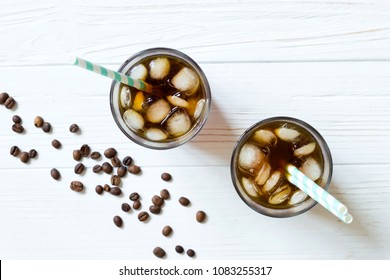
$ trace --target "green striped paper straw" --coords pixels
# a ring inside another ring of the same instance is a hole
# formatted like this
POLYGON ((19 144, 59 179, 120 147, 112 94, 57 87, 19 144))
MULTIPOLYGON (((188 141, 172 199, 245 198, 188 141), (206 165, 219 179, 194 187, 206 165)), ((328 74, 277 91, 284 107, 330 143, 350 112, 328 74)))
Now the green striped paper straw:
POLYGON ((75 57, 71 59, 71 63, 82 68, 96 73, 107 77, 135 88, 148 93, 152 93, 153 87, 145 82, 141 80, 133 79, 128 76, 112 70, 106 68, 97 64, 92 63, 79 57, 75 57))
POLYGON ((304 174, 300 171, 294 166, 289 163, 286 167, 287 173, 286 177, 288 181, 298 187, 316 201, 327 209, 341 220, 346 223, 351 223, 353 219, 352 215, 348 213, 347 207, 326 191, 310 179, 304 174))

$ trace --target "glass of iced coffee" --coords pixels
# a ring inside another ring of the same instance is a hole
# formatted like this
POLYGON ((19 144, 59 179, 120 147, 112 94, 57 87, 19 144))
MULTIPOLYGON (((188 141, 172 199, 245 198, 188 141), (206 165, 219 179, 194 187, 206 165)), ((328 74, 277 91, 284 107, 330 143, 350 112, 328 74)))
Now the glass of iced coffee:
POLYGON ((254 210, 265 215, 273 217, 291 217, 302 213, 312 208, 317 203, 313 199, 286 179, 285 164, 292 164, 312 180, 325 189, 328 188, 331 180, 333 167, 331 153, 324 139, 312 126, 298 119, 287 117, 274 117, 259 122, 247 129, 236 143, 231 160, 231 177, 236 190, 243 201, 254 210))
POLYGON ((210 110, 211 102, 211 92, 206 76, 198 64, 185 54, 177 50, 165 48, 155 48, 142 51, 132 56, 119 68, 119 72, 124 73, 134 79, 141 80, 153 86, 156 90, 151 93, 144 92, 115 81, 113 81, 110 93, 111 111, 118 126, 126 136, 136 143, 148 148, 157 149, 167 149, 176 147, 185 143, 193 138, 201 129, 205 123, 210 110))

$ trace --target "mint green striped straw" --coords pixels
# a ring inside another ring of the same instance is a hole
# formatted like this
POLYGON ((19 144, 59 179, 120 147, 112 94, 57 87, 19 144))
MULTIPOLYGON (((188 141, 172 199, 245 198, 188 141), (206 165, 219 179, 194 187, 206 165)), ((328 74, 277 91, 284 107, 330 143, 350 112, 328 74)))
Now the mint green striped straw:
POLYGON ((133 79, 130 77, 121 73, 111 70, 97 64, 92 63, 88 61, 78 57, 71 58, 71 63, 82 68, 96 73, 112 79, 130 86, 142 91, 149 93, 152 93, 153 87, 149 84, 141 80, 133 79))
POLYGON ((288 181, 296 186, 303 191, 320 204, 344 222, 348 224, 352 222, 353 218, 351 214, 348 213, 348 208, 333 196, 310 179, 304 174, 300 171, 294 166, 289 163, 286 167, 287 173, 286 177, 288 181))

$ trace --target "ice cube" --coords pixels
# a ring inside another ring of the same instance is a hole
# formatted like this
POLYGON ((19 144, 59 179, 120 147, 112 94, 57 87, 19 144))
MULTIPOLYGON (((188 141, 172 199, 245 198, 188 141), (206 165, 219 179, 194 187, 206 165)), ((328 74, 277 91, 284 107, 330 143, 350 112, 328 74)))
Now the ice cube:
POLYGON ((161 141, 166 139, 167 137, 166 133, 160 129, 158 128, 150 128, 146 130, 145 135, 149 140, 156 141, 161 141))
POLYGON ((294 151, 294 156, 298 157, 302 157, 306 156, 310 154, 315 150, 316 144, 314 143, 309 143, 299 148, 294 151))
POLYGON ((197 103, 196 108, 194 114, 194 118, 197 119, 198 119, 202 112, 205 104, 205 100, 204 99, 200 99, 197 103))
POLYGON ((271 204, 280 204, 284 202, 288 197, 290 195, 292 188, 287 184, 277 189, 276 192, 271 196, 269 198, 268 202, 271 204))
POLYGON ((280 128, 275 129, 275 133, 280 139, 285 141, 288 142, 292 142, 295 138, 299 136, 300 134, 299 132, 293 129, 284 127, 280 127, 280 128))
POLYGON ((167 116, 171 109, 171 107, 169 103, 163 99, 156 99, 158 100, 150 103, 152 104, 148 104, 147 108, 146 109, 146 115, 148 120, 153 123, 160 123, 167 116))
POLYGON ((265 183, 262 189, 264 193, 266 193, 270 194, 281 184, 282 180, 281 181, 282 175, 280 171, 274 171, 267 181, 265 183))
POLYGON ((197 74, 192 70, 187 67, 184 67, 174 76, 172 80, 172 84, 178 89, 190 95, 196 91, 198 87, 199 83, 199 80, 197 74))
POLYGON ((253 139, 261 145, 268 146, 272 146, 276 145, 277 141, 277 138, 273 132, 268 130, 259 129, 259 130, 255 132, 254 137, 253 139))
POLYGON ((243 187, 248 194, 253 197, 258 197, 259 195, 256 187, 254 183, 250 179, 243 177, 242 179, 242 183, 243 187))
POLYGON ((148 73, 147 69, 143 64, 139 64, 132 68, 129 75, 131 78, 141 80, 145 80, 147 77, 148 73))
POLYGON ((167 76, 170 70, 170 63, 168 59, 159 57, 151 61, 149 66, 150 72, 150 77, 153 79, 157 80, 161 80, 167 76))
POLYGON ((312 180, 315 181, 321 176, 322 172, 321 168, 319 164, 316 160, 311 157, 310 157, 305 160, 305 161, 299 169, 299 170, 312 180))
POLYGON ((129 87, 125 86, 123 86, 120 93, 120 102, 122 107, 126 109, 126 108, 130 107, 131 101, 131 93, 129 87))
POLYGON ((292 195, 288 202, 291 205, 295 205, 303 201, 307 198, 308 195, 301 190, 296 190, 292 195))
POLYGON ((266 161, 263 161, 262 167, 257 175, 255 180, 257 185, 262 186, 266 182, 269 177, 271 172, 271 168, 270 164, 266 161))
POLYGON ((184 134, 191 129, 191 121, 185 109, 178 107, 174 107, 165 120, 164 119, 163 125, 166 131, 171 135, 176 137, 184 134))
POLYGON ((136 130, 142 129, 144 126, 145 121, 144 120, 141 114, 132 109, 129 109, 125 111, 123 115, 123 118, 125 122, 128 127, 133 129, 136 130))
POLYGON ((260 168, 261 163, 265 160, 265 156, 261 150, 256 146, 252 144, 245 144, 241 149, 238 158, 238 162, 239 166, 245 170, 250 171, 248 172, 253 173, 260 168))
POLYGON ((181 107, 186 108, 189 106, 189 103, 185 100, 177 96, 173 95, 169 95, 168 94, 167 99, 173 106, 177 106, 181 107))
POLYGON ((193 117, 197 107, 198 103, 199 102, 197 98, 189 98, 187 101, 189 105, 188 108, 186 108, 187 111, 190 116, 193 117))

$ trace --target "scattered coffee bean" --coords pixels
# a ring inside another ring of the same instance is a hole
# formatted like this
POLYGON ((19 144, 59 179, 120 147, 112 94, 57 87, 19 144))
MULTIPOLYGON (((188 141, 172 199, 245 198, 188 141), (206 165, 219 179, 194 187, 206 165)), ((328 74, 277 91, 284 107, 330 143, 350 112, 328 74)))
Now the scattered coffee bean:
POLYGON ((19 123, 19 125, 22 121, 21 117, 17 115, 14 115, 12 119, 13 122, 15 123, 19 123))
POLYGON ((101 154, 99 152, 95 151, 93 153, 92 151, 91 157, 92 159, 97 160, 101 157, 101 154))
POLYGON ((164 189, 160 191, 160 195, 162 199, 166 200, 170 198, 170 194, 168 190, 166 189, 164 189))
POLYGON ((38 116, 36 116, 34 120, 34 123, 35 127, 39 128, 43 126, 44 121, 42 117, 38 116))
POLYGON ((122 163, 124 164, 122 165, 129 166, 131 165, 133 160, 132 161, 132 157, 128 156, 127 156, 123 159, 122 163))
POLYGON ((8 97, 5 102, 4 104, 7 109, 11 109, 15 106, 16 102, 13 97, 8 97))
POLYGON ((153 253, 156 257, 161 258, 163 258, 166 254, 166 252, 160 247, 156 247, 155 249, 154 247, 153 253))
POLYGON ((87 157, 89 156, 91 152, 91 147, 90 149, 89 145, 85 144, 81 146, 80 150, 81 154, 83 157, 87 157))
POLYGON ((113 168, 110 163, 106 162, 105 161, 102 165, 102 169, 104 173, 108 174, 112 173, 113 169, 113 168))
POLYGON ((101 166, 97 164, 97 166, 96 164, 93 168, 93 172, 96 173, 100 173, 102 170, 102 166, 101 166))
POLYGON ((152 198, 152 203, 157 206, 161 206, 160 207, 164 204, 164 200, 159 196, 158 195, 154 195, 152 198))
POLYGON ((19 123, 14 123, 12 126, 12 130, 17 133, 23 133, 24 129, 24 127, 19 123))
POLYGON ((110 192, 111 188, 108 184, 105 184, 103 188, 105 192, 110 192))
POLYGON ((21 152, 20 155, 20 159, 23 163, 27 163, 29 161, 30 157, 29 158, 29 153, 25 152, 21 152))
POLYGON ((141 205, 141 204, 140 200, 137 200, 133 202, 133 208, 136 210, 140 209, 141 205))
POLYGON ((0 104, 3 105, 8 98, 9 97, 8 93, 4 92, 0 94, 0 104))
POLYGON ((149 207, 149 211, 154 214, 159 214, 161 212, 161 208, 160 206, 152 205, 149 207))
POLYGON ((32 158, 36 158, 36 157, 38 154, 36 150, 35 149, 31 149, 29 152, 29 157, 32 158))
POLYGON ((12 146, 10 150, 10 154, 15 157, 19 155, 20 153, 20 149, 16 146, 12 146))
POLYGON ((117 175, 112 175, 111 178, 111 184, 115 186, 119 186, 121 183, 121 178, 117 175))
POLYGON ((71 190, 76 191, 74 192, 79 192, 83 191, 84 187, 83 183, 79 181, 72 181, 70 185, 71 190))
POLYGON ((161 177, 162 179, 162 180, 166 181, 170 181, 172 178, 172 176, 168 173, 162 173, 161 177))
POLYGON ((204 222, 204 221, 206 217, 206 213, 203 211, 198 211, 196 214, 196 220, 200 223, 204 222))
POLYGON ((166 226, 162 229, 162 234, 167 237, 167 236, 171 235, 172 231, 173 231, 171 227, 168 225, 166 226))
POLYGON ((95 188, 96 193, 100 195, 101 194, 102 194, 104 190, 102 186, 101 185, 97 185, 95 188))
POLYGON ((55 149, 60 149, 62 145, 60 141, 56 139, 54 139, 54 141, 53 139, 51 143, 52 145, 55 149))
POLYGON ((118 196, 122 194, 122 192, 120 188, 118 187, 113 187, 110 189, 110 193, 113 195, 118 196))
POLYGON ((118 227, 122 227, 123 223, 123 221, 121 217, 119 216, 114 216, 113 220, 114 224, 118 227))
POLYGON ((122 164, 120 160, 117 156, 115 156, 111 158, 111 162, 114 167, 118 167, 122 166, 122 164))
POLYGON ((79 130, 79 126, 76 124, 72 124, 69 129, 70 132, 73 133, 77 133, 79 130))
POLYGON ((51 124, 48 122, 44 122, 42 126, 42 129, 45 133, 49 133, 51 130, 51 124))
POLYGON ((195 255, 195 251, 191 249, 188 249, 187 252, 186 252, 189 257, 194 257, 195 255))
POLYGON ((128 171, 132 174, 139 174, 141 172, 141 168, 139 166, 132 164, 134 165, 132 165, 128 167, 128 171))
POLYGON ((61 176, 59 171, 55 168, 53 168, 50 173, 52 178, 55 180, 59 180, 61 176))
POLYGON ((117 151, 113 148, 109 148, 104 151, 104 155, 105 157, 110 159, 114 157, 115 155, 116 157, 117 151))
POLYGON ((190 203, 189 199, 188 199, 185 197, 180 197, 179 199, 179 203, 184 206, 188 206, 190 203))
POLYGON ((83 171, 85 170, 85 167, 83 163, 79 163, 74 167, 74 171, 76 174, 80 174, 84 172, 83 171))
POLYGON ((147 212, 143 211, 139 213, 138 216, 139 221, 140 221, 144 222, 148 220, 149 216, 149 214, 147 212))
POLYGON ((73 152, 73 156, 74 160, 79 161, 81 160, 82 156, 80 150, 74 150, 73 152))
POLYGON ((177 245, 175 248, 175 250, 177 253, 182 254, 184 252, 184 248, 180 245, 177 245))
POLYGON ((125 212, 129 212, 131 210, 131 206, 127 203, 123 203, 121 206, 121 209, 125 212))
POLYGON ((129 199, 132 201, 136 201, 140 199, 140 195, 136 192, 134 192, 130 194, 129 199))
POLYGON ((124 177, 127 173, 127 168, 124 166, 120 166, 117 170, 117 175, 120 177, 124 177))

